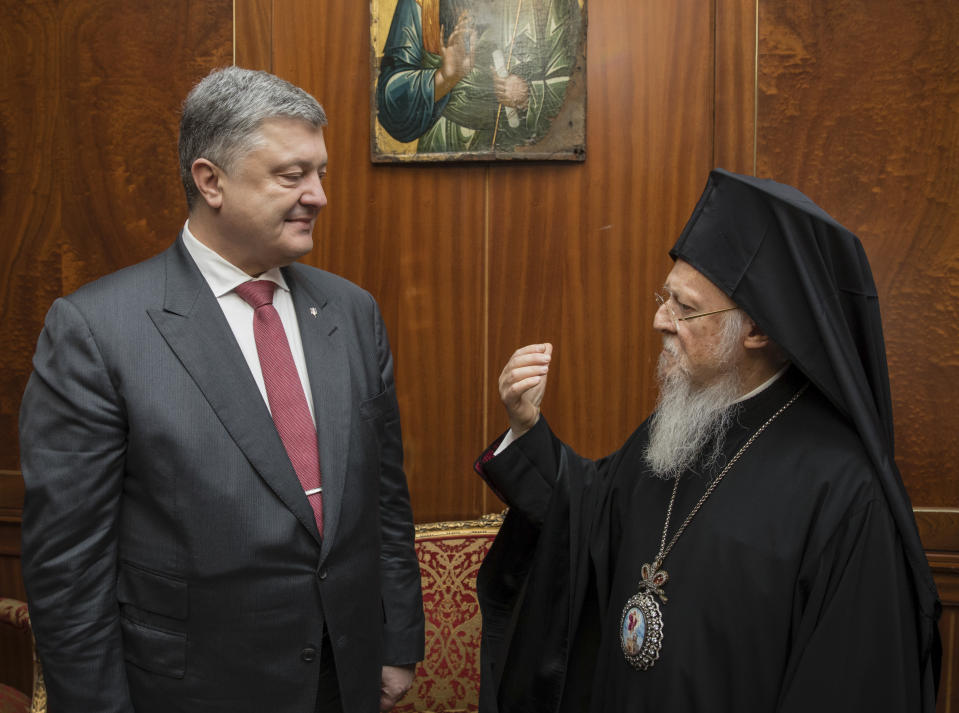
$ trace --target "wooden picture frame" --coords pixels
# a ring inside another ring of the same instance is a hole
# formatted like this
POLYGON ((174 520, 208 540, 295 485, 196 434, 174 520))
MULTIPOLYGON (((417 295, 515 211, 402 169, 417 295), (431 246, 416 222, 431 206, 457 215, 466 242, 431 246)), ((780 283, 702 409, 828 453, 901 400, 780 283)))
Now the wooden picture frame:
POLYGON ((371 152, 373 162, 437 162, 475 160, 585 160, 586 54, 586 0, 371 0, 371 152))

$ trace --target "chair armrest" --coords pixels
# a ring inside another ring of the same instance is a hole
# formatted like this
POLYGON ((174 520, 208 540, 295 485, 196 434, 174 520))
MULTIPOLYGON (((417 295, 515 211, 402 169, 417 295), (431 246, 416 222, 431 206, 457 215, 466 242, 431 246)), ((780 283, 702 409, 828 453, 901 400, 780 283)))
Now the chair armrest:
POLYGON ((30 619, 26 603, 16 599, 0 597, 0 622, 26 631, 30 631, 30 619))

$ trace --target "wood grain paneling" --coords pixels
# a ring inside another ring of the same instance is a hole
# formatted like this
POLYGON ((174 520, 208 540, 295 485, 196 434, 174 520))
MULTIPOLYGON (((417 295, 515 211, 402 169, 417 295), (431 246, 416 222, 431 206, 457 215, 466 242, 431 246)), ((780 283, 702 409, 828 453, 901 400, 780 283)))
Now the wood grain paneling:
POLYGON ((55 134, 59 104, 59 88, 57 2, 25 2, 4 0, 0 6, 2 25, 0 47, 0 123, 0 221, 3 231, 0 241, 0 333, 4 334, 0 358, 0 469, 18 469, 17 426, 20 399, 31 368, 30 361, 43 316, 60 289, 60 263, 56 252, 57 228, 61 222, 57 172, 54 168, 55 134))
POLYGON ((189 89, 213 67, 231 64, 232 4, 229 0, 205 3, 180 2, 148 3, 64 2, 60 28, 61 96, 57 137, 62 175, 62 223, 59 232, 64 294, 103 274, 154 255, 172 242, 186 217, 186 204, 180 184, 176 151, 180 105, 189 89))
POLYGON ((234 0, 234 64, 241 67, 272 72, 273 8, 273 0, 234 0))
POLYGON ((0 468, 18 468, 17 412, 43 316, 54 299, 93 279, 151 255, 170 243, 185 218, 185 205, 178 179, 176 148, 179 108, 189 87, 213 67, 231 63, 232 6, 230 0, 211 2, 122 3, 88 0, 73 2, 3 0, 4 36, 0 91, 6 100, 0 106, 3 158, 0 176, 3 199, 0 208, 4 239, 0 242, 0 329, 4 335, 4 348, 0 352, 0 468))
POLYGON ((959 507, 957 417, 945 405, 959 401, 959 107, 959 57, 955 39, 959 34, 959 15, 952 4, 935 0, 885 0, 829 3, 774 1, 760 3, 758 142, 758 172, 797 186, 861 238, 871 263, 880 294, 894 403, 898 460, 914 504, 959 507))
POLYGON ((716 0, 715 41, 715 113, 714 136, 714 165, 743 174, 755 175, 755 120, 756 96, 757 0, 716 0))

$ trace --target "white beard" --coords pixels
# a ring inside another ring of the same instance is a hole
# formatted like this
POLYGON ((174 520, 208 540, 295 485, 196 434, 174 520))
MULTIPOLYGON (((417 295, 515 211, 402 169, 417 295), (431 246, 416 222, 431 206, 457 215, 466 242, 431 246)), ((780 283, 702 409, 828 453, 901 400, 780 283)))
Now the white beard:
POLYGON ((738 365, 742 351, 741 342, 731 335, 717 350, 717 363, 720 367, 720 375, 703 387, 694 383, 671 338, 666 337, 658 366, 660 389, 657 405, 649 423, 649 441, 644 451, 644 460, 654 474, 665 479, 677 477, 685 471, 698 465, 713 477, 722 458, 725 437, 738 411, 738 406, 735 402, 742 393, 738 365), (668 353, 676 362, 670 370, 668 353))

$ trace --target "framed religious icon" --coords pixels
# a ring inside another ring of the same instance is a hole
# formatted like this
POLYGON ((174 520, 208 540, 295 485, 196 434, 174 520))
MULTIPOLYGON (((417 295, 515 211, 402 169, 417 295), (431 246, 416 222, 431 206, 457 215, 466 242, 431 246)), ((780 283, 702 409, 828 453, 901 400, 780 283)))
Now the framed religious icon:
POLYGON ((408 162, 482 160, 585 160, 586 52, 586 0, 371 0, 371 145, 373 162, 408 162))

